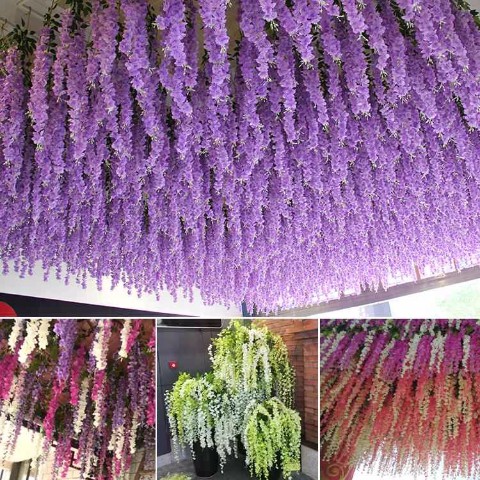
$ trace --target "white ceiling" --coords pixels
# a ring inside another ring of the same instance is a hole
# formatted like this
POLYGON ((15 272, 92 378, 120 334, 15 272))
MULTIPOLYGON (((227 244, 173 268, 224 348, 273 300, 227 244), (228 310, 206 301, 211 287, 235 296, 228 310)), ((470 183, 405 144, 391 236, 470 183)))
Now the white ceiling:
POLYGON ((156 299, 155 295, 143 295, 139 298, 135 292, 128 294, 128 290, 121 282, 115 289, 111 289, 111 283, 107 278, 103 283, 103 289, 98 291, 95 280, 89 277, 85 289, 72 278, 67 286, 63 280, 57 280, 53 274, 46 283, 43 279, 43 270, 38 263, 33 270, 33 274, 22 279, 13 270, 13 265, 10 261, 11 272, 6 275, 0 274, 0 293, 28 296, 33 297, 114 307, 189 316, 198 316, 208 318, 223 318, 236 317, 241 315, 240 305, 229 308, 219 304, 209 305, 204 305, 198 289, 194 291, 193 302, 189 302, 179 290, 177 300, 169 293, 165 291, 161 293, 160 300, 156 299))
MULTIPOLYGON (((29 25, 32 30, 37 31, 42 27, 42 19, 48 8, 51 4, 51 0, 0 0, 0 28, 3 24, 7 31, 20 22, 23 17, 26 21, 30 15, 30 20, 29 25)), ((480 0, 469 0, 472 8, 480 12, 480 0)))
POLYGON ((19 24, 22 18, 27 22, 29 18, 29 26, 31 30, 37 31, 41 28, 43 17, 51 4, 51 0, 0 0, 0 26, 4 25, 4 30, 9 31, 14 25, 19 24))

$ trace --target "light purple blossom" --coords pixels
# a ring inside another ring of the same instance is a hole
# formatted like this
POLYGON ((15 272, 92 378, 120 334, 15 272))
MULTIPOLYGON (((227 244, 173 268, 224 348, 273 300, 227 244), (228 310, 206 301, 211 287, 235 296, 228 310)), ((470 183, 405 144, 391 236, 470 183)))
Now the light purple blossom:
POLYGON ((13 46, 7 53, 5 64, 5 76, 2 82, 2 96, 0 102, 4 104, 2 108, 2 126, 3 158, 2 157, 3 169, 3 187, 5 192, 12 197, 16 197, 17 181, 21 172, 26 130, 25 132, 26 116, 25 108, 26 96, 26 90, 20 62, 20 52, 13 46))
POLYGON ((77 336, 77 321, 74 319, 58 319, 55 323, 53 329, 58 337, 59 349, 59 356, 56 375, 59 384, 65 384, 70 376, 74 347, 77 336))

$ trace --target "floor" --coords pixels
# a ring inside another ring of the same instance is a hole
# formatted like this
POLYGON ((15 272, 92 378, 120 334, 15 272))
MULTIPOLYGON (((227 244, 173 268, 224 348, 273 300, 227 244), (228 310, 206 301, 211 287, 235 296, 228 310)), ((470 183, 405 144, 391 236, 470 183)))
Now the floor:
MULTIPOLYGON (((250 476, 241 459, 232 459, 225 464, 223 476, 219 470, 214 476, 210 477, 211 479, 246 480, 251 480, 254 478, 250 476)), ((195 475, 192 461, 190 459, 164 466, 158 469, 157 474, 157 479, 160 479, 168 474, 181 473, 189 475, 192 480, 196 480, 200 478, 195 475)), ((300 473, 292 475, 292 480, 314 480, 309 477, 300 473)))

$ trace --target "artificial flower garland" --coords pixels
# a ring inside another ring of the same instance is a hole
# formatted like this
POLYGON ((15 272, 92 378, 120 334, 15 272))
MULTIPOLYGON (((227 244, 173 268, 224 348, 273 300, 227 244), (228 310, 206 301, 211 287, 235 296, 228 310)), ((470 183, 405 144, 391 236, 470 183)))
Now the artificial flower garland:
POLYGON ((440 471, 444 478, 478 478, 480 474, 480 421, 478 415, 480 408, 480 322, 476 320, 321 320, 321 431, 322 459, 343 467, 354 465, 386 475, 412 474, 426 478, 436 478, 440 471))
POLYGON ((225 382, 230 393, 238 397, 235 402, 238 412, 244 412, 250 400, 265 399, 276 396, 288 407, 292 407, 295 378, 294 370, 290 363, 287 348, 281 337, 268 329, 257 325, 247 326, 236 320, 226 328, 222 330, 209 346, 209 353, 213 371, 216 378, 225 382))
POLYGON ((36 461, 39 467, 45 461, 51 448, 55 449, 54 472, 56 480, 66 478, 70 467, 80 469, 80 477, 107 480, 127 478, 134 452, 154 436, 155 412, 154 362, 155 328, 151 330, 150 338, 146 338, 147 330, 143 320, 81 320, 69 319, 47 320, 17 320, 0 321, 0 369, 3 373, 0 388, 0 424, 10 423, 14 429, 0 429, 0 449, 6 456, 14 451, 21 428, 25 426, 43 433, 42 453, 36 461), (129 352, 125 357, 109 339, 124 328, 128 333, 129 352), (76 451, 77 465, 72 464, 72 451, 76 451))
POLYGON ((103 278, 110 277, 114 286, 123 280, 129 290, 160 295, 162 290, 189 295, 198 287, 206 303, 236 304, 267 311, 316 303, 335 293, 380 287, 413 276, 414 267, 436 273, 479 264, 479 216, 480 88, 479 30, 464 0, 369 0, 363 3, 352 0, 237 0, 164 1, 157 13, 143 0, 93 0, 80 9, 63 11, 59 24, 48 20, 37 41, 31 71, 22 62, 23 53, 16 45, 0 53, 0 216, 3 232, 0 249, 4 272, 12 268, 23 277, 40 261, 47 277, 53 271, 58 278, 75 276, 83 286, 91 275, 101 288, 103 278), (227 30, 227 17, 235 18, 241 34, 227 30), (83 22, 92 28, 87 40, 83 22))

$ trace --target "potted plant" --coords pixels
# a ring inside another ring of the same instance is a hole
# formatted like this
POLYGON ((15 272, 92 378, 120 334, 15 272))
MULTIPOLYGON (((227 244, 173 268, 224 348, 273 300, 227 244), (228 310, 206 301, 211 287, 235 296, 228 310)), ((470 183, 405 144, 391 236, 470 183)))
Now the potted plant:
POLYGON ((198 477, 212 476, 217 470, 219 464, 222 469, 229 455, 244 454, 246 463, 252 474, 262 479, 279 478, 281 474, 287 479, 293 471, 300 469, 300 416, 290 408, 293 402, 294 376, 293 369, 289 362, 287 349, 282 339, 265 328, 256 326, 248 327, 235 320, 214 340, 209 351, 212 362, 212 372, 192 379, 188 373, 181 374, 171 391, 166 394, 167 412, 171 430, 174 453, 178 456, 178 447, 182 445, 190 448, 198 477))
POLYGON ((219 461, 214 442, 214 409, 217 404, 216 397, 218 393, 215 388, 212 373, 193 378, 187 373, 182 373, 171 390, 166 393, 167 414, 171 431, 174 455, 178 456, 179 446, 188 446, 192 454, 196 475, 200 477, 209 477, 215 474, 218 469, 219 461))
POLYGON ((244 440, 240 434, 246 421, 246 413, 259 404, 275 396, 287 406, 291 407, 293 403, 294 379, 294 371, 289 361, 287 349, 281 337, 275 334, 266 328, 255 325, 248 326, 238 321, 232 321, 228 328, 224 329, 213 341, 209 350, 212 363, 212 371, 216 381, 223 382, 225 392, 220 409, 222 413, 217 422, 218 431, 221 425, 222 432, 216 432, 216 444, 222 467, 228 453, 246 455, 244 440))
POLYGON ((254 407, 248 412, 243 437, 246 450, 246 462, 252 476, 261 480, 273 480, 281 478, 290 479, 292 472, 300 470, 300 453, 301 431, 300 417, 297 412, 287 407, 278 398, 274 397, 254 407))

